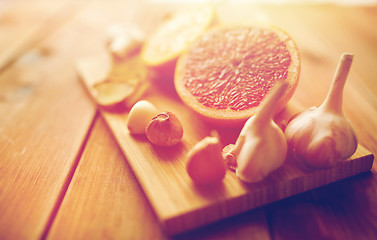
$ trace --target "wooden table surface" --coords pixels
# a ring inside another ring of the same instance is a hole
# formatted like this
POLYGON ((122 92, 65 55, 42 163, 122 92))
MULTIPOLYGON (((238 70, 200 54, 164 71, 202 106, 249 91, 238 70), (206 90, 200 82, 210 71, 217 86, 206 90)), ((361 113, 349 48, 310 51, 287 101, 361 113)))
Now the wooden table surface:
MULTIPOLYGON (((32 4, 25 0, 2 0, 0 7, 0 239, 240 239, 377 239, 377 168, 375 163, 370 172, 349 178, 215 223, 177 236, 168 236, 160 226, 156 216, 112 134, 79 80, 74 68, 75 61, 82 57, 105 53, 104 43, 106 30, 112 23, 134 22, 140 25, 148 34, 168 12, 181 8, 179 4, 157 3, 160 1, 104 1, 64 0, 58 1, 34 0, 32 4)), ((293 99, 304 107, 320 104, 327 91, 338 60, 342 52, 351 52, 356 55, 344 93, 344 111, 355 127, 360 143, 373 153, 377 152, 377 6, 293 5, 271 5, 231 4, 226 2, 216 5, 220 20, 226 22, 240 21, 244 22, 267 21, 282 27, 295 39, 301 51, 302 67, 298 90, 293 99)))

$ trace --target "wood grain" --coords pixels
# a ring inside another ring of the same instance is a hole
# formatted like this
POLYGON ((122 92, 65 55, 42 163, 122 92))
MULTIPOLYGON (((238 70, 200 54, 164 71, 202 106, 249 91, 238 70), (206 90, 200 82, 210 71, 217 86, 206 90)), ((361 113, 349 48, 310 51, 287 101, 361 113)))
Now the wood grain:
POLYGON ((81 8, 85 5, 85 1, 62 0, 53 2, 44 0, 36 0, 31 4, 24 0, 18 0, 11 3, 6 1, 3 7, 3 12, 0 17, 0 34, 1 38, 0 45, 0 49, 1 53, 0 58, 0 70, 6 67, 26 52, 37 46, 37 44, 61 27, 67 21, 73 17, 75 13, 79 12, 81 8))
POLYGON ((92 133, 87 143, 86 147, 61 207, 47 238, 49 239, 163 239, 166 237, 160 226, 156 220, 154 213, 149 206, 149 202, 144 196, 131 170, 117 145, 116 141, 111 135, 102 117, 96 118, 92 133), (142 228, 136 227, 141 221, 148 227, 148 231, 142 228))
MULTIPOLYGON (((50 29, 43 29, 44 35, 22 38, 24 31, 35 27, 50 26, 56 28, 71 18, 61 18, 53 24, 44 22, 49 19, 51 12, 59 16, 60 3, 45 5, 40 0, 28 10, 23 2, 17 1, 15 7, 10 7, 6 15, 1 15, 9 19, 19 19, 26 21, 36 15, 41 14, 40 18, 30 19, 29 25, 25 22, 19 27, 10 32, 14 38, 8 39, 9 35, 1 39, 1 47, 9 46, 9 51, 2 51, 0 65, 12 59, 12 64, 2 69, 0 77, 0 210, 0 239, 34 239, 41 238, 53 217, 57 207, 63 196, 76 166, 79 153, 96 110, 93 104, 81 96, 85 93, 76 79, 76 75, 72 67, 72 61, 78 57, 83 48, 69 54, 60 55, 68 48, 72 48, 72 42, 76 41, 79 35, 62 32, 45 39, 51 33, 50 29), (40 9, 33 13, 33 9, 40 9), (29 51, 29 47, 36 47, 29 51), (22 13, 26 14, 17 18, 22 13), (8 45, 8 40, 13 43, 8 45)), ((36 32, 25 31, 29 34, 35 34, 36 32)), ((69 12, 77 10, 72 7, 69 12)))
POLYGON ((265 210, 270 223, 273 239, 371 239, 375 238, 377 232, 375 227, 377 223, 375 218, 376 210, 372 206, 377 203, 375 197, 370 194, 376 186, 374 173, 371 172, 348 179, 290 198, 269 206, 265 210))
MULTIPOLYGON (((238 180, 233 172, 228 171, 223 184, 209 188, 201 188, 194 185, 191 181, 185 169, 185 157, 188 151, 198 141, 208 135, 213 128, 207 125, 181 103, 175 95, 158 89, 159 85, 157 80, 144 98, 154 103, 160 111, 172 111, 180 118, 185 133, 182 144, 173 148, 164 148, 153 146, 145 137, 131 135, 126 127, 127 113, 114 113, 103 110, 101 112, 118 142, 137 178, 150 201, 161 223, 169 234, 174 234, 189 230, 260 206, 346 178, 371 169, 373 161, 373 155, 360 145, 355 154, 348 160, 339 164, 333 168, 315 171, 300 168, 290 159, 277 171, 261 182, 254 184, 244 184, 238 180)), ((111 60, 105 56, 103 57, 92 57, 79 61, 77 68, 82 80, 94 99, 93 85, 103 79, 103 75, 111 65, 111 60)), ((219 129, 215 129, 220 132, 220 138, 235 142, 235 137, 241 129, 237 129, 224 133, 219 129)))
MULTIPOLYGON (((20 25, 6 22, 0 28, 8 26, 13 32, 12 44, 8 44, 8 38, 1 38, 5 52, 1 53, 0 98, 0 211, 0 239, 43 238, 48 232, 78 163, 81 149, 85 146, 85 139, 96 110, 94 104, 86 97, 85 92, 77 78, 73 67, 75 59, 94 53, 104 53, 104 34, 111 23, 135 17, 132 13, 124 15, 124 9, 103 3, 88 4, 92 1, 70 1, 55 2, 44 5, 41 0, 34 6, 37 11, 33 13, 33 7, 27 8, 25 1, 18 1, 7 6, 5 18, 20 21, 20 25), (17 17, 22 11, 26 14, 17 17), (39 13, 39 17, 33 18, 39 13), (103 13, 102 17, 97 13, 103 13)), ((118 3, 130 11, 135 10, 136 2, 118 3)))

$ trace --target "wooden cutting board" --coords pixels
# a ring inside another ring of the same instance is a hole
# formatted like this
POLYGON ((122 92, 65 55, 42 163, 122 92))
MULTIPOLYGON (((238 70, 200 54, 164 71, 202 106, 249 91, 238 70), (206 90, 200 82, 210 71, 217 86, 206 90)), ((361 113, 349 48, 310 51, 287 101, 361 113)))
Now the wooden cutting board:
MULTIPOLYGON (((194 144, 210 134, 211 130, 217 130, 220 135, 220 139, 224 146, 235 141, 241 129, 226 129, 216 128, 205 123, 189 110, 179 99, 169 84, 161 84, 155 81, 143 98, 154 103, 160 111, 170 111, 176 114, 181 121, 184 131, 182 143, 177 146, 169 148, 157 147, 151 144, 145 136, 131 136, 126 126, 128 111, 120 112, 100 111, 108 125, 151 204, 159 220, 168 234, 176 234, 188 230, 277 201, 363 172, 369 171, 372 166, 374 157, 370 152, 360 145, 354 155, 349 159, 332 168, 321 170, 311 170, 300 168, 288 157, 283 166, 261 182, 253 184, 246 184, 239 181, 234 172, 228 170, 223 183, 209 188, 199 187, 193 184, 185 169, 185 156, 194 144)), ((92 88, 93 84, 103 79, 110 67, 110 60, 105 56, 97 56, 79 60, 77 64, 77 68, 80 78, 94 100, 92 88)), ((291 116, 288 111, 286 117, 291 116)))

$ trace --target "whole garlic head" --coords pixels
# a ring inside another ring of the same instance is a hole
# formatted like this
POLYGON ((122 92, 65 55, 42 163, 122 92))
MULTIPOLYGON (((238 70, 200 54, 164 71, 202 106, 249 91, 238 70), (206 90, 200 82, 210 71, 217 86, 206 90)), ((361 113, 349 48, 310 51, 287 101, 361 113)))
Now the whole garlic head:
POLYGON ((322 168, 334 166, 338 161, 348 158, 356 151, 357 145, 357 138, 351 125, 344 115, 329 113, 320 107, 318 108, 308 110, 300 114, 288 124, 285 130, 285 134, 290 147, 297 158, 300 158, 310 166, 316 168, 322 168))
POLYGON ((289 147, 298 160, 304 161, 308 166, 316 168, 323 168, 330 167, 342 160, 349 158, 356 151, 357 145, 357 138, 354 130, 350 122, 344 115, 342 109, 342 96, 343 90, 353 57, 351 54, 343 54, 339 64, 329 92, 326 98, 320 107, 316 108, 311 108, 297 115, 293 120, 289 122, 285 130, 285 134, 288 142, 289 147))

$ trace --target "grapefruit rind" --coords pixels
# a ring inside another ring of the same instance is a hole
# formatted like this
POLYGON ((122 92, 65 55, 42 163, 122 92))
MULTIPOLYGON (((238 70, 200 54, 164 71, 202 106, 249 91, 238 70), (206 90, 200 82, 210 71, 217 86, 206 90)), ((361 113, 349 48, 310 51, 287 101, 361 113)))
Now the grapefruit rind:
MULTIPOLYGON (((180 56, 177 62, 175 71, 174 80, 175 88, 180 98, 186 105, 197 113, 208 122, 220 126, 232 126, 236 127, 241 126, 245 123, 247 119, 254 115, 258 110, 258 106, 240 111, 229 109, 215 109, 204 105, 195 98, 183 84, 183 79, 187 59, 190 53, 190 47, 187 52, 180 56)), ((273 25, 260 24, 244 26, 249 27, 254 27, 263 28, 267 30, 272 31, 277 34, 282 41, 284 41, 291 57, 291 63, 288 69, 288 73, 285 81, 289 81, 289 86, 284 95, 279 102, 279 105, 276 109, 276 113, 280 112, 285 107, 295 91, 298 83, 298 79, 300 74, 301 62, 298 47, 290 35, 283 30, 273 25)), ((234 26, 219 26, 207 32, 215 31, 226 28, 231 28, 234 26)), ((245 25, 236 25, 240 27, 245 25)))

